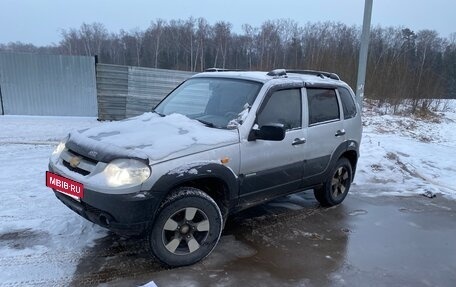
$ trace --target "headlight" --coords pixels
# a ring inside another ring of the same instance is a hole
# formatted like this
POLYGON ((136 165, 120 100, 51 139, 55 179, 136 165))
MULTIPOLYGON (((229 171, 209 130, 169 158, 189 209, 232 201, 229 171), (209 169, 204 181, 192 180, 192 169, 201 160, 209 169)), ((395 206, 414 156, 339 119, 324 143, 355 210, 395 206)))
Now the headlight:
POLYGON ((66 141, 68 140, 68 136, 64 138, 64 139, 60 141, 57 147, 56 147, 52 153, 52 156, 60 156, 60 155, 65 148, 66 141))
POLYGON ((103 172, 106 178, 107 184, 112 187, 127 186, 131 186, 138 185, 142 183, 150 177, 151 171, 149 166, 140 161, 132 159, 116 159, 107 165, 103 172))

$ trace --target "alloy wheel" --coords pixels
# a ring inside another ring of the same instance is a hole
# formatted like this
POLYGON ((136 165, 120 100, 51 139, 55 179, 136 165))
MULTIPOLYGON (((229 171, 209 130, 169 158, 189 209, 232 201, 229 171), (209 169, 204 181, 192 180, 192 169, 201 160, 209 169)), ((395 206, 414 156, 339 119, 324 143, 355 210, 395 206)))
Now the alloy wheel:
POLYGON ((176 255, 186 255, 194 252, 200 248, 207 238, 210 228, 208 217, 202 210, 194 207, 186 207, 176 212, 168 218, 163 227, 163 235, 162 237, 165 248, 170 252, 176 255))
POLYGON ((332 196, 334 199, 338 199, 339 197, 343 196, 346 190, 349 183, 349 173, 347 169, 343 166, 340 166, 335 172, 331 182, 331 190, 332 196))

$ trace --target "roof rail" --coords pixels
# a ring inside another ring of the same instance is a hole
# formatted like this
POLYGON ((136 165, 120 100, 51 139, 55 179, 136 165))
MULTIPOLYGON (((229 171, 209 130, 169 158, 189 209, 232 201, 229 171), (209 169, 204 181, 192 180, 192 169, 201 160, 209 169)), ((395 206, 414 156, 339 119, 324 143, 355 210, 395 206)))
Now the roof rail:
POLYGON ((205 72, 222 72, 239 71, 244 71, 246 70, 238 69, 230 69, 220 68, 212 67, 214 68, 209 68, 205 69, 205 72))
POLYGON ((323 77, 327 77, 336 80, 340 80, 340 78, 337 74, 328 72, 311 70, 286 70, 287 73, 292 73, 303 74, 314 75, 323 78, 323 77))
POLYGON ((280 77, 281 76, 286 76, 287 74, 285 69, 275 69, 267 73, 268 76, 280 77))

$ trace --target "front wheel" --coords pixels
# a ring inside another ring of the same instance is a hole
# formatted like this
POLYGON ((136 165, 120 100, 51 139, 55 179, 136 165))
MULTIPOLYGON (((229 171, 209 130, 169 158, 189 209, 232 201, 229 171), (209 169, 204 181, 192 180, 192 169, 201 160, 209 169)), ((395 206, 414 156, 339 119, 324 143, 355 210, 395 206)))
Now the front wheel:
POLYGON ((314 190, 314 194, 316 198, 322 206, 333 206, 341 203, 345 198, 349 190, 351 184, 352 178, 352 168, 351 164, 348 159, 344 158, 340 158, 337 162, 335 166, 332 170, 329 177, 325 181, 322 187, 314 190))
POLYGON ((193 264, 201 260, 211 253, 220 238, 223 224, 221 211, 215 201, 205 193, 195 188, 186 187, 178 189, 169 196, 164 202, 159 210, 154 224, 148 238, 149 246, 152 253, 164 264, 171 267, 175 267, 193 264))

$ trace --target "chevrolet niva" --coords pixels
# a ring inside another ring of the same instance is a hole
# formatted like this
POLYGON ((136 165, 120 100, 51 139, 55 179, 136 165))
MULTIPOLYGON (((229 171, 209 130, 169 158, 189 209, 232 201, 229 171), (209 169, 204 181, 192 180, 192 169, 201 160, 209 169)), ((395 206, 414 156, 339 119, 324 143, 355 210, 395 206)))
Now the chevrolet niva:
POLYGON ((51 156, 46 181, 47 186, 52 187, 58 199, 84 218, 120 234, 141 235, 147 239, 147 245, 152 254, 167 266, 180 266, 192 264, 208 256, 217 244, 226 220, 230 214, 277 197, 313 188, 316 199, 324 206, 333 206, 342 202, 348 193, 356 169, 362 130, 361 113, 351 88, 335 74, 317 71, 279 69, 268 72, 244 72, 213 69, 193 76, 182 83, 158 104, 153 111, 138 116, 88 129, 72 132, 57 147, 51 156))

